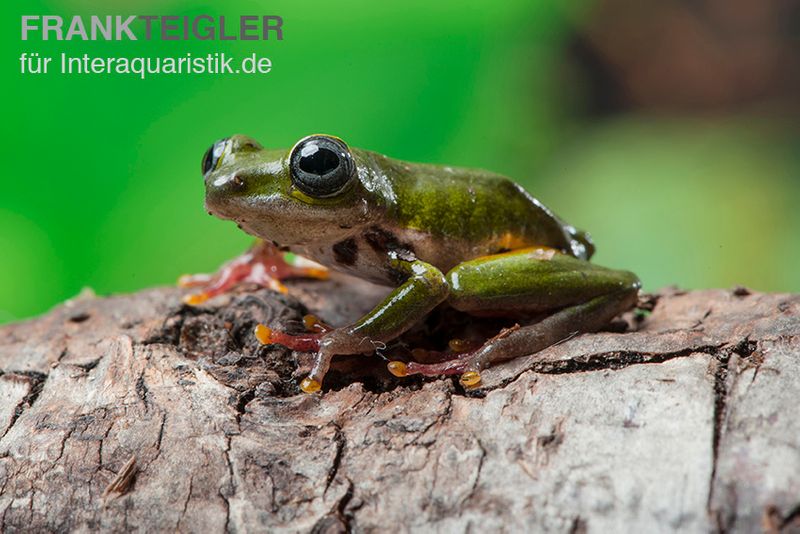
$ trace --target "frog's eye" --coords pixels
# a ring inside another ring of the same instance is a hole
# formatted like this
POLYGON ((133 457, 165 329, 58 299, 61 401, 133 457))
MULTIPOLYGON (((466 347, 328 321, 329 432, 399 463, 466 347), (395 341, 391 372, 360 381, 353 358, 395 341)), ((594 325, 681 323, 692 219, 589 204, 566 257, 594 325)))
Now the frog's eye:
POLYGON ((204 154, 202 162, 202 170, 203 176, 216 167, 218 162, 223 153, 227 143, 230 138, 225 138, 215 142, 204 154))
POLYGON ((350 152, 345 143, 336 138, 320 135, 313 135, 305 138, 296 144, 290 154, 290 167, 293 184, 302 192, 312 197, 320 198, 329 197, 337 194, 348 184, 355 174, 355 166, 350 152))

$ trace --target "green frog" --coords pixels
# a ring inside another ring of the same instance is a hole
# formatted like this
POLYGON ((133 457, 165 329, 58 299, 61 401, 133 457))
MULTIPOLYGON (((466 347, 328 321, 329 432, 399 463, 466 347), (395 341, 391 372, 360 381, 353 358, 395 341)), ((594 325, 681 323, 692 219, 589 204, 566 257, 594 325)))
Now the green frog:
POLYGON ((342 139, 328 135, 311 135, 300 140, 289 150, 266 149, 249 136, 235 135, 213 143, 202 159, 208 213, 236 223, 242 230, 260 239, 247 253, 223 266, 216 274, 184 277, 182 285, 202 288, 186 299, 196 305, 245 281, 286 292, 281 280, 292 277, 325 278, 328 267, 394 288, 388 296, 354 324, 333 329, 313 320, 308 333, 293 336, 259 324, 254 333, 262 343, 278 343, 293 349, 315 353, 313 369, 299 386, 306 393, 318 392, 334 355, 371 353, 410 329, 437 306, 446 305, 470 314, 518 317, 524 325, 506 329, 480 346, 438 354, 437 362, 389 361, 388 368, 395 376, 458 374, 465 389, 480 385, 481 371, 491 364, 537 352, 572 335, 599 330, 615 316, 635 306, 641 282, 632 272, 601 267, 589 262, 595 248, 588 234, 568 225, 511 179, 489 172, 457 167, 410 163, 348 146, 342 139), (535 315, 537 322, 524 322, 535 315))

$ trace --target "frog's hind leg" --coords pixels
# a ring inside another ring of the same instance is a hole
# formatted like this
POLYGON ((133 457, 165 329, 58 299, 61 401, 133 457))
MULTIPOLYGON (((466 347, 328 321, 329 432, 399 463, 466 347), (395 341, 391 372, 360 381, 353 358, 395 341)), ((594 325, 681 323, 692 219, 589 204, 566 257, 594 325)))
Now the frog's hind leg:
POLYGON ((188 295, 184 299, 187 304, 197 305, 212 297, 226 292, 241 283, 250 282, 283 293, 287 291, 281 280, 300 277, 326 279, 328 274, 327 270, 322 266, 291 253, 281 251, 275 246, 262 240, 258 240, 249 250, 240 256, 226 263, 214 274, 185 275, 180 278, 178 283, 182 287, 194 287, 201 288, 200 292, 188 295))
POLYGON ((549 249, 535 248, 481 258, 460 264, 446 275, 452 291, 448 301, 454 308, 468 312, 481 312, 489 310, 510 314, 529 312, 554 312, 539 322, 531 325, 506 329, 476 350, 459 354, 447 361, 430 364, 390 362, 390 371, 399 375, 421 374, 431 376, 446 374, 461 374, 461 382, 466 388, 480 383, 480 371, 490 364, 534 353, 578 333, 597 331, 617 315, 635 305, 640 284, 638 278, 630 272, 607 269, 549 249))

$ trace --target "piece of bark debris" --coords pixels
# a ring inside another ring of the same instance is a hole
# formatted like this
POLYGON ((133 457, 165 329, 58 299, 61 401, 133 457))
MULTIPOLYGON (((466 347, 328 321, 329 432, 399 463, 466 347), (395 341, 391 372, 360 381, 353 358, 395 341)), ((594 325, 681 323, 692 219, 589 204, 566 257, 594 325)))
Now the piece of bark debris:
POLYGON ((110 495, 115 494, 113 497, 124 495, 130 489, 133 484, 136 474, 138 470, 136 464, 136 456, 133 454, 123 467, 105 489, 102 495, 103 499, 105 499, 110 495))

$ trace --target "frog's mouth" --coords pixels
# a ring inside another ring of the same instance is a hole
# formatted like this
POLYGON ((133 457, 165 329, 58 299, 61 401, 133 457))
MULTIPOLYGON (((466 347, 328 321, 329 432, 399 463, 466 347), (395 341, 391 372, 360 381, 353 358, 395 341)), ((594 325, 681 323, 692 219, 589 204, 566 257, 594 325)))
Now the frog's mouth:
POLYGON ((259 196, 251 197, 207 194, 205 202, 206 211, 211 215, 234 222, 238 228, 252 236, 274 242, 291 245, 295 239, 293 229, 298 227, 297 222, 280 216, 288 208, 280 206, 280 198, 276 196, 259 196))
POLYGON ((205 206, 207 213, 220 219, 234 222, 239 228, 248 233, 255 235, 252 227, 248 222, 248 217, 243 214, 241 209, 237 209, 235 199, 229 199, 222 202, 217 201, 213 201, 207 197, 205 202, 205 206))
POLYGON ((260 213, 265 210, 260 206, 261 202, 255 202, 252 196, 238 194, 241 193, 224 184, 221 187, 217 180, 215 183, 206 185, 205 205, 206 211, 210 214, 225 220, 232 220, 238 223, 245 219, 249 218, 248 214, 260 213))
POLYGON ((224 220, 235 220, 235 215, 231 213, 225 209, 225 205, 217 202, 213 202, 206 196, 205 205, 205 209, 208 214, 224 220))

